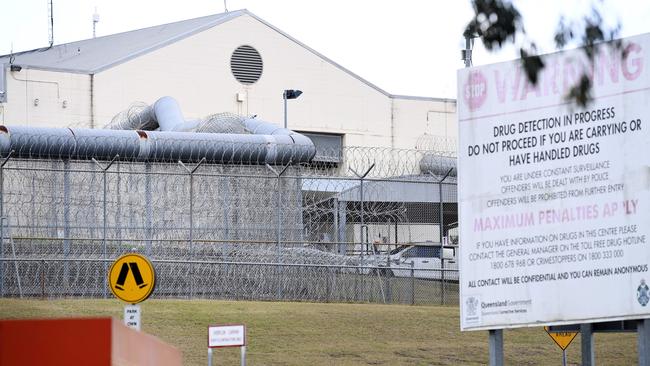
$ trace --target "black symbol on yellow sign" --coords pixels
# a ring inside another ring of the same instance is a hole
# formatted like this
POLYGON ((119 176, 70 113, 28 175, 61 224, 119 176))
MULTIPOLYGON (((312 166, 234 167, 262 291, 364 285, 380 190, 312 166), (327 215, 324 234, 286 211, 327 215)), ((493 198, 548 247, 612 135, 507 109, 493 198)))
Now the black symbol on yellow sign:
POLYGON ((128 263, 123 263, 120 271, 118 277, 115 288, 120 290, 124 290, 123 286, 124 286, 129 270, 131 270, 137 286, 140 288, 147 286, 144 282, 137 263, 135 262, 130 262, 128 263))
POLYGON ((151 294, 155 286, 155 274, 153 266, 147 258, 139 254, 131 253, 122 256, 115 261, 111 267, 108 275, 109 279, 109 285, 113 294, 120 299, 126 302, 134 304, 146 300, 151 294))

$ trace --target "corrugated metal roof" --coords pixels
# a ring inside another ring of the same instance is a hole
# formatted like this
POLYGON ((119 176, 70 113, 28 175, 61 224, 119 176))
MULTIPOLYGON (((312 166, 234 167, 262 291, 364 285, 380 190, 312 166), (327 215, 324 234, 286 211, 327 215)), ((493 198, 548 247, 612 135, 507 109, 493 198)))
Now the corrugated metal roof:
MULTIPOLYGON (((388 178, 394 180, 367 180, 364 184, 364 202, 387 202, 438 203, 440 199, 440 192, 438 183, 442 177, 434 175, 414 175, 388 178)), ((329 193, 335 193, 338 201, 360 202, 360 187, 359 180, 355 178, 343 179, 345 178, 323 179, 302 179, 302 191, 329 193)), ((448 203, 457 203, 457 184, 442 184, 443 202, 448 203)), ((456 177, 447 177, 445 183, 457 183, 456 177)))
MULTIPOLYGON (((246 10, 239 10, 182 21, 106 36, 53 46, 14 54, 14 64, 32 68, 90 74, 96 73, 146 53, 165 46, 244 14, 246 10)), ((0 56, 0 64, 9 62, 9 55, 0 56)))
MULTIPOLYGON (((30 68, 86 74, 94 74, 102 71, 200 32, 206 30, 242 15, 249 15, 285 37, 370 87, 390 98, 427 100, 438 101, 438 98, 414 97, 399 95, 393 95, 389 93, 318 52, 245 9, 197 18, 111 35, 58 45, 48 48, 37 49, 14 54, 14 64, 30 68)), ((10 64, 10 55, 1 55, 0 64, 10 64)), ((453 101, 453 99, 442 99, 442 101, 453 101)))

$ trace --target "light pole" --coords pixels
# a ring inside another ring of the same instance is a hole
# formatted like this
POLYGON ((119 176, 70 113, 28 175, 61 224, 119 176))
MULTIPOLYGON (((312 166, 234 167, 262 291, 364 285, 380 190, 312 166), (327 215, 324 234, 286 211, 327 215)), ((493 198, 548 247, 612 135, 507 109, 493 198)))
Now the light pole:
POLYGON ((284 90, 283 94, 284 106, 284 127, 286 130, 287 126, 287 100, 292 99, 297 99, 303 92, 300 90, 284 90))

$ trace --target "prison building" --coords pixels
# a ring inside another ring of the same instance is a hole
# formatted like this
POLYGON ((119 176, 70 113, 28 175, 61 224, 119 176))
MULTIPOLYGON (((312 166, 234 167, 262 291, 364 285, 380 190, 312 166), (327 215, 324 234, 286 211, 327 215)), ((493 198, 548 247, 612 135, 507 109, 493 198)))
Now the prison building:
POLYGON ((455 240, 457 221, 455 175, 455 100, 392 95, 305 45, 246 10, 241 10, 9 55, 0 56, 0 250, 0 290, 0 296, 106 296, 105 275, 108 260, 128 251, 140 251, 157 261, 161 280, 157 296, 271 299, 307 299, 353 301, 414 302, 415 286, 410 282, 410 296, 385 282, 367 282, 369 259, 377 240, 383 252, 400 245, 455 240), (284 102, 285 89, 304 91, 298 99, 284 102), (173 117, 159 120, 159 109, 173 117), (281 128, 287 115, 287 128, 281 128))
POLYGON ((305 93, 296 100, 288 101, 288 128, 312 134, 319 144, 354 146, 377 146, 412 149, 418 144, 425 146, 447 144, 456 138, 456 102, 451 99, 394 95, 380 88, 246 10, 229 12, 8 55, 0 56, 0 121, 4 124, 25 124, 29 126, 66 126, 100 128, 135 101, 151 103, 165 94, 177 98, 187 118, 200 118, 212 113, 229 112, 246 116, 256 115, 263 120, 282 122, 284 117, 283 90, 298 89, 305 93))

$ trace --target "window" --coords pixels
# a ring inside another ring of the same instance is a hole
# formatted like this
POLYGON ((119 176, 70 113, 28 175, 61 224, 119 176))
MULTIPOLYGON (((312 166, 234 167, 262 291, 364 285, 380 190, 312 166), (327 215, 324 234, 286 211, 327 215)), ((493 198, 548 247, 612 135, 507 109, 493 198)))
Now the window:
POLYGON ((412 247, 402 253, 402 258, 412 258, 417 256, 416 249, 417 249, 416 247, 412 247))
POLYGON ((310 138, 316 147, 316 154, 312 161, 317 162, 333 163, 337 164, 342 162, 342 143, 343 135, 328 134, 309 132, 299 132, 302 134, 310 138))
POLYGON ((417 257, 432 258, 440 258, 440 247, 422 246, 418 247, 417 248, 417 257))

